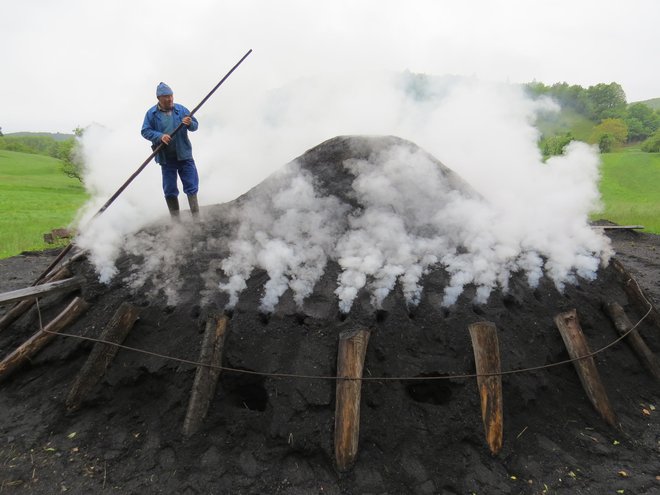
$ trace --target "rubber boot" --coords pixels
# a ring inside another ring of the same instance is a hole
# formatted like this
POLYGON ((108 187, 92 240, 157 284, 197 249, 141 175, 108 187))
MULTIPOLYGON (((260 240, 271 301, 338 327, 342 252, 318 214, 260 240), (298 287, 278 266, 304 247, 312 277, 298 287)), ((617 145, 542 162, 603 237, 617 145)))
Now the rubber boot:
POLYGON ((178 199, 175 195, 171 197, 165 197, 166 201, 170 214, 173 219, 178 220, 179 218, 179 204, 178 199))
POLYGON ((193 218, 198 219, 199 215, 199 207, 198 203, 197 196, 196 194, 192 195, 188 195, 188 201, 193 218))

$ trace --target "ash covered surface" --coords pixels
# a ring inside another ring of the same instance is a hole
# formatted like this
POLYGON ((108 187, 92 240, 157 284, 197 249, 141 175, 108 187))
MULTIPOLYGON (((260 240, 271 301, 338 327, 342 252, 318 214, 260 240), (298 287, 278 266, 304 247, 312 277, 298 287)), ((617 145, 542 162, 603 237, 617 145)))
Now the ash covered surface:
MULTIPOLYGON (((362 392, 359 453, 353 470, 342 474, 335 471, 333 443, 335 382, 329 380, 291 379, 223 372, 202 430, 186 440, 181 431, 195 372, 194 366, 120 349, 106 376, 76 413, 67 413, 64 402, 70 387, 93 346, 87 342, 59 336, 29 363, 0 384, 0 493, 135 493, 228 494, 277 493, 304 494, 427 493, 431 494, 500 493, 652 493, 660 488, 660 411, 660 390, 625 343, 619 343, 594 358, 621 427, 609 428, 589 403, 572 364, 503 377, 505 446, 497 456, 491 455, 485 442, 477 387, 474 379, 364 382, 362 392)), ((470 323, 487 320, 497 324, 503 370, 549 364, 569 358, 553 319, 558 313, 575 308, 592 351, 617 339, 617 332, 601 308, 602 301, 617 301, 635 323, 642 315, 627 297, 620 278, 612 266, 599 269, 596 280, 579 279, 561 293, 546 275, 532 289, 523 273, 513 273, 506 293, 496 287, 485 304, 475 304, 476 287, 468 284, 454 305, 441 306, 451 275, 435 266, 421 280, 424 289, 417 307, 409 305, 398 282, 377 313, 367 290, 360 291, 347 314, 340 313, 335 289, 343 267, 331 258, 303 307, 296 305, 292 289, 284 292, 268 316, 260 309, 269 275, 262 268, 253 271, 234 308, 225 345, 223 366, 268 373, 332 376, 336 373, 337 339, 342 330, 371 329, 364 376, 381 377, 443 376, 474 372, 474 358, 467 328, 470 323)), ((93 267, 83 260, 73 264, 71 269, 89 279, 81 295, 93 305, 67 332, 96 337, 124 300, 140 308, 140 317, 124 345, 196 361, 207 316, 223 311, 230 296, 216 290, 222 271, 217 259, 230 254, 229 244, 207 239, 230 239, 238 228, 231 205, 219 205, 203 210, 203 222, 180 225, 191 256, 180 257, 176 279, 154 270, 147 279, 135 270, 146 257, 127 253, 117 260, 118 275, 108 284, 97 282, 93 267), (176 287, 175 296, 162 287, 176 287)), ((610 231, 617 258, 630 270, 657 306, 660 301, 660 237, 636 232, 610 231)), ((4 291, 28 286, 53 258, 51 253, 0 260, 4 291)), ((38 314, 33 310, 0 334, 0 349, 4 356, 39 328, 38 314)), ((336 149, 312 149, 302 164, 323 163, 323 157, 357 158, 338 141, 330 142, 336 149)), ((40 303, 41 318, 48 322, 69 299, 55 296, 40 303)), ((654 352, 660 352, 659 330, 646 320, 638 329, 654 352)), ((348 191, 350 176, 333 168, 325 187, 348 191)), ((164 236, 161 225, 143 235, 164 236)), ((236 201, 244 205, 252 192, 236 201)))

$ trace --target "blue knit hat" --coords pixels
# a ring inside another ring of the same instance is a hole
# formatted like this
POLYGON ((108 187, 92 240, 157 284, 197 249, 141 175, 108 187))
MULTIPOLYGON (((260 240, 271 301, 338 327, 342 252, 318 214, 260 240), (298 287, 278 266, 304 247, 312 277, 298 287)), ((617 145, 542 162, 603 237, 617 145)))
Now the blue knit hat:
POLYGON ((157 87, 156 95, 157 97, 162 96, 173 95, 173 91, 172 90, 168 85, 161 81, 157 87))

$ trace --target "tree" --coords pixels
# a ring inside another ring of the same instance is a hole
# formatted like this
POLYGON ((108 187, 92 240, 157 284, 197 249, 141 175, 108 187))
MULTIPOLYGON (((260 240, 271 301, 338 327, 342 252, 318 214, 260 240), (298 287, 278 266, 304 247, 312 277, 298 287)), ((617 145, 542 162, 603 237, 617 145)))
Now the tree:
POLYGON ((641 147, 642 151, 655 153, 660 151, 660 130, 657 130, 652 136, 645 140, 641 147))
POLYGON ((587 94, 593 109, 593 116, 594 120, 599 121, 611 118, 621 118, 625 116, 627 103, 625 93, 623 89, 618 83, 613 82, 609 84, 600 83, 594 86, 590 86, 587 90, 587 94))
POLYGON ((622 119, 614 118, 609 118, 604 120, 598 125, 594 129, 590 138, 590 142, 598 144, 601 152, 606 153, 618 148, 626 142, 628 135, 628 129, 625 123, 622 119))
POLYGON ((2 132, 2 127, 0 127, 0 137, 3 137, 4 136, 2 132))
POLYGON ((629 141, 640 141, 654 134, 660 127, 660 114, 649 106, 643 103, 634 103, 628 107, 627 116, 625 119, 629 131, 628 138, 629 141))
POLYGON ((73 131, 75 137, 61 142, 59 145, 58 157, 63 161, 62 170, 67 176, 78 179, 81 182, 83 182, 83 172, 84 164, 81 151, 80 141, 84 133, 84 128, 76 127, 73 131))
POLYGON ((544 159, 554 156, 562 155, 565 148, 574 138, 570 132, 568 132, 562 135, 557 135, 543 138, 540 143, 539 146, 542 152, 544 159))

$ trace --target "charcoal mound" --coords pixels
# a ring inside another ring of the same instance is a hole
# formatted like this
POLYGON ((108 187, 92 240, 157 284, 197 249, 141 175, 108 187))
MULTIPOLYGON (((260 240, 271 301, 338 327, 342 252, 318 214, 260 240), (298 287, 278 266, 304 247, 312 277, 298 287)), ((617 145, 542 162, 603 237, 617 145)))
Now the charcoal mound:
MULTIPOLYGON (((96 339, 123 302, 139 308, 139 317, 123 345, 150 353, 120 348, 103 379, 73 412, 65 404, 71 385, 93 349, 93 341, 60 336, 0 385, 0 482, 3 490, 20 492, 233 494, 500 493, 606 493, 618 488, 628 493, 650 493, 660 488, 658 385, 645 371, 634 353, 623 341, 596 355, 594 359, 617 416, 617 427, 608 426, 589 403, 572 363, 503 376, 504 444, 498 455, 492 455, 485 440, 476 380, 459 377, 476 369, 468 325, 488 320, 497 326, 503 371, 550 365, 569 358, 554 321, 556 314, 575 309, 591 350, 602 349, 617 338, 617 331, 603 310, 603 302, 619 302, 634 323, 644 315, 625 290, 625 281, 612 264, 600 268, 594 280, 579 279, 560 292, 547 276, 532 289, 523 273, 513 273, 506 291, 496 287, 484 305, 475 303, 477 288, 468 284, 454 305, 442 306, 450 275, 439 265, 422 275, 423 292, 417 304, 411 305, 398 282, 377 309, 367 290, 359 292, 349 313, 340 312, 335 291, 342 267, 332 258, 302 306, 296 303, 292 290, 285 290, 272 312, 264 312, 261 305, 269 273, 257 268, 250 275, 236 305, 227 311, 229 296, 216 288, 223 276, 220 261, 230 253, 230 238, 240 228, 238 212, 256 195, 279 184, 287 175, 275 175, 232 203, 205 207, 201 223, 185 222, 177 227, 185 241, 177 246, 175 277, 156 271, 142 279, 139 270, 150 254, 127 250, 116 262, 118 273, 108 284, 99 282, 94 266, 82 257, 70 263, 70 269, 87 280, 79 294, 91 306, 65 333, 96 339), (337 342, 341 333, 360 329, 370 330, 364 376, 384 379, 363 382, 358 453, 355 464, 346 473, 336 470, 334 448, 335 392, 337 375, 337 342), (181 433, 196 369, 207 319, 225 314, 229 317, 222 361, 224 368, 201 429, 188 438, 181 433)), ((371 160, 385 147, 414 145, 394 137, 339 137, 319 145, 298 158, 295 165, 314 175, 317 190, 337 195, 354 209, 362 208, 349 187, 355 178, 338 164, 348 160, 371 160)), ((5 355, 59 313, 75 294, 47 297, 0 335, 0 347, 5 355)), ((660 349, 659 331, 647 318, 638 328, 652 350, 660 349)), ((470 197, 478 196, 461 178, 437 162, 453 188, 470 197)), ((172 228, 164 222, 138 234, 166 242, 172 228)))

